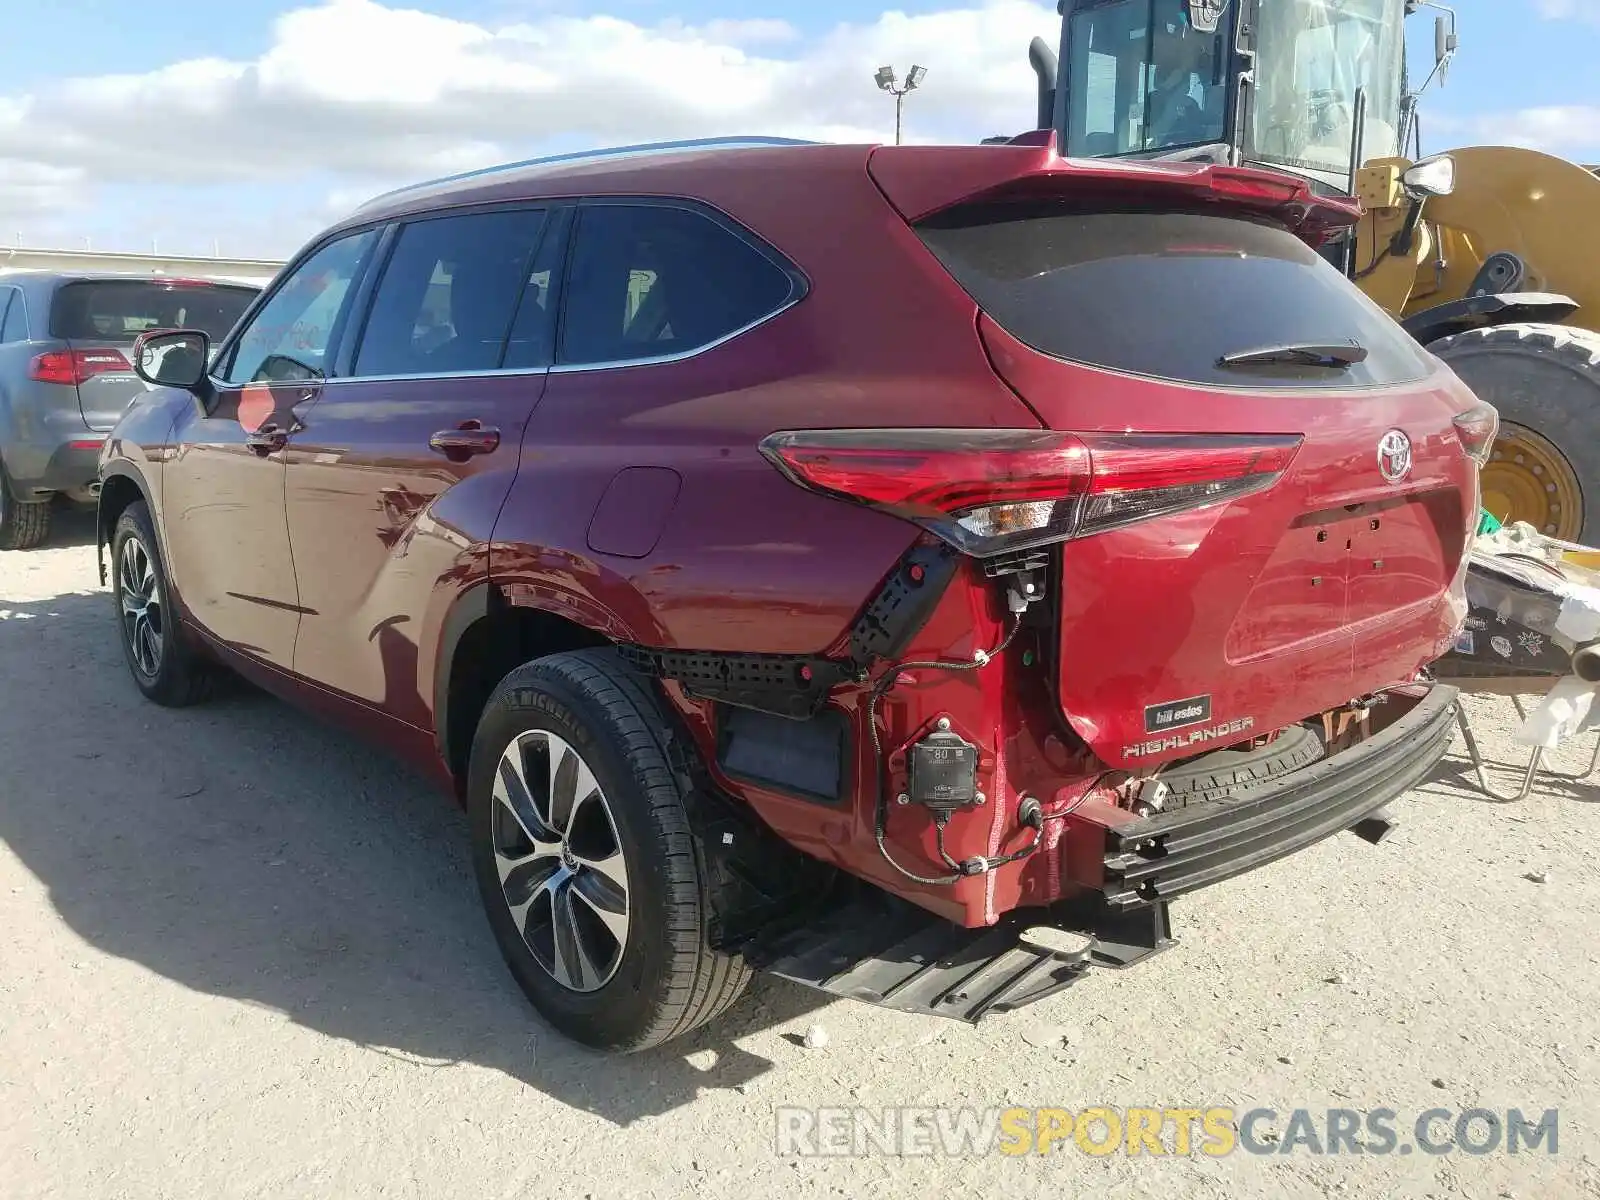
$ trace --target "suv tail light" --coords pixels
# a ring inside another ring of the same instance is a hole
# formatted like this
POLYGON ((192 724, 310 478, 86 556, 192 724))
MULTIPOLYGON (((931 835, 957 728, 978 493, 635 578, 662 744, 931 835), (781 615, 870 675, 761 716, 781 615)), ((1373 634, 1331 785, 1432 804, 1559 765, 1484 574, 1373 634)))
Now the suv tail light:
POLYGON ((1451 418, 1462 446, 1466 453, 1481 466, 1488 462, 1492 444, 1498 432, 1499 422, 1498 410, 1486 403, 1482 403, 1451 418))
POLYGON ((29 363, 29 378, 39 382, 78 386, 96 375, 114 373, 132 373, 132 368, 128 359, 117 349, 75 349, 68 351, 49 352, 35 356, 29 363))
POLYGON ((761 452, 794 482, 811 490, 848 499, 913 520, 969 555, 985 557, 1091 535, 1152 518, 1203 507, 1264 490, 1280 479, 1303 441, 1298 436, 1079 434, 1028 430, 850 429, 774 433, 761 442, 761 452))

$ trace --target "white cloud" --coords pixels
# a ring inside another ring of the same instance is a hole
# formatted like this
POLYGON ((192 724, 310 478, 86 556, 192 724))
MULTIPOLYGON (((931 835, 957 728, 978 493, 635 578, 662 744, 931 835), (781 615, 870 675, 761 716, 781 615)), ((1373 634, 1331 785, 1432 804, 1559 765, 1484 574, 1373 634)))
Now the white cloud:
POLYGON ((914 16, 893 12, 807 40, 781 20, 724 20, 696 27, 676 20, 648 26, 606 16, 548 16, 492 27, 364 0, 329 0, 279 17, 267 52, 251 62, 211 58, 169 64, 142 73, 66 80, 23 95, 0 93, 0 222, 26 217, 66 198, 92 205, 96 185, 268 184, 332 175, 341 197, 396 180, 413 180, 517 157, 551 144, 579 146, 741 133, 872 141, 893 138, 893 102, 874 88, 870 75, 881 62, 929 67, 924 87, 906 101, 907 141, 972 141, 1032 125, 1034 82, 1025 57, 1028 40, 1058 27, 1054 3, 1019 0, 969 0, 968 7, 914 16))
POLYGON ((1539 107, 1461 118, 1436 117, 1432 122, 1434 131, 1446 133, 1455 145, 1482 144, 1519 146, 1542 150, 1560 156, 1587 161, 1600 160, 1600 106, 1572 105, 1539 107))
POLYGON ((0 154, 0 195, 3 199, 0 215, 22 219, 73 208, 79 203, 78 194, 85 184, 85 172, 81 169, 6 158, 0 154))
POLYGON ((1535 0, 1535 6, 1541 16, 1551 19, 1578 19, 1600 24, 1600 0, 1535 0))

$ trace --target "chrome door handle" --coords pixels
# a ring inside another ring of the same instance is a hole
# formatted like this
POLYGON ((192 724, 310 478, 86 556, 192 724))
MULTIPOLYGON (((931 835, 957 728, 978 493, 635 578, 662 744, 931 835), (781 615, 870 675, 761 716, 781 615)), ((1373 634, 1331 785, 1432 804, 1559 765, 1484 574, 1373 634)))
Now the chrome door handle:
POLYGON ((247 434, 245 443, 255 453, 264 457, 285 447, 288 439, 288 433, 276 425, 266 424, 247 434))
POLYGON ((478 420, 467 420, 456 428, 435 432, 429 439, 430 450, 443 454, 452 461, 462 462, 475 455, 490 453, 497 449, 500 443, 501 435, 498 429, 484 427, 478 420))

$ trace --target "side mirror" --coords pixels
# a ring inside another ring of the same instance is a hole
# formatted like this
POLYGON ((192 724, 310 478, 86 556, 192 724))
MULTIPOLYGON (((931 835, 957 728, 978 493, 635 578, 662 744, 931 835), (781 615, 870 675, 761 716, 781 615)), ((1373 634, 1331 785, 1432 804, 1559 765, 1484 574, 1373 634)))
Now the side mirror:
POLYGON ((1436 196, 1447 196, 1453 193, 1455 182, 1455 166, 1453 158, 1448 155, 1439 155, 1414 164, 1401 175, 1401 183, 1405 193, 1415 201, 1436 196))
POLYGON ((153 385, 196 391, 205 380, 209 354, 209 338, 204 332, 195 330, 176 330, 141 334, 135 341, 133 349, 133 364, 135 372, 142 380, 153 385))

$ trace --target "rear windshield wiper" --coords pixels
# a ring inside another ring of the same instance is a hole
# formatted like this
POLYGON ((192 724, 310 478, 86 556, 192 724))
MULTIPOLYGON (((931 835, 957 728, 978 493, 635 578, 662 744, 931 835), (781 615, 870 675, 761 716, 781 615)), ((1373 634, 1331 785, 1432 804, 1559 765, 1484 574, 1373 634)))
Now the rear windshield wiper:
POLYGON ((1291 364, 1343 369, 1366 360, 1369 352, 1366 348, 1352 341, 1337 343, 1294 343, 1262 347, 1223 355, 1218 361, 1218 366, 1227 367, 1291 364))

